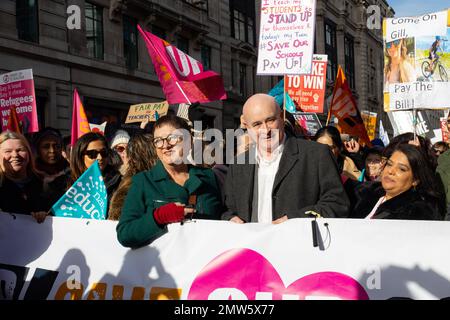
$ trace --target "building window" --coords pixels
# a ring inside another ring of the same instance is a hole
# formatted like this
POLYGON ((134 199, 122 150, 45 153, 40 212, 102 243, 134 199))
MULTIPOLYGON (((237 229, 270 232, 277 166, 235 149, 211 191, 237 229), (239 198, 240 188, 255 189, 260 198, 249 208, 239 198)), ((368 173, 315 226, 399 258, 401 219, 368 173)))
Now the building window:
POLYGON ((153 34, 158 37, 162 39, 166 40, 166 31, 163 29, 155 25, 152 25, 151 30, 152 34, 153 34))
POLYGON ((203 45, 201 47, 201 59, 204 70, 210 70, 211 68, 211 47, 203 45))
POLYGON ((104 50, 103 27, 103 17, 102 8, 98 6, 88 3, 85 4, 86 28, 86 32, 88 55, 91 57, 99 59, 104 59, 104 50))
POLYGON ((375 66, 372 65, 369 70, 370 73, 368 86, 369 88, 370 95, 374 97, 376 96, 377 88, 376 74, 376 70, 375 66))
POLYGON ((124 47, 124 55, 126 62, 126 66, 130 69, 136 69, 138 65, 138 58, 137 35, 137 21, 130 17, 123 15, 123 25, 124 47))
POLYGON ((337 53, 336 30, 336 25, 327 19, 325 22, 325 52, 328 56, 327 73, 327 80, 334 81, 337 74, 337 53))
POLYGON ((349 35, 345 35, 344 40, 345 62, 345 74, 348 80, 348 81, 350 88, 355 89, 355 74, 354 53, 354 42, 353 38, 349 35))
POLYGON ((239 93, 245 97, 247 96, 247 67, 245 64, 241 63, 239 63, 239 93))
POLYGON ((206 0, 183 0, 183 2, 187 3, 199 9, 207 11, 208 9, 208 1, 206 0))
POLYGON ((231 69, 232 85, 233 89, 237 89, 238 85, 238 65, 238 61, 233 59, 231 61, 231 69))
POLYGON ((39 35, 38 4, 38 0, 16 0, 16 24, 18 32, 18 39, 38 43, 39 41, 39 35))
POLYGON ((177 42, 176 47, 180 50, 187 54, 189 54, 189 40, 186 38, 179 35, 177 35, 176 42, 177 42))
POLYGON ((254 1, 246 1, 230 0, 230 14, 231 34, 234 38, 242 41, 247 42, 253 46, 255 43, 255 14, 254 1))

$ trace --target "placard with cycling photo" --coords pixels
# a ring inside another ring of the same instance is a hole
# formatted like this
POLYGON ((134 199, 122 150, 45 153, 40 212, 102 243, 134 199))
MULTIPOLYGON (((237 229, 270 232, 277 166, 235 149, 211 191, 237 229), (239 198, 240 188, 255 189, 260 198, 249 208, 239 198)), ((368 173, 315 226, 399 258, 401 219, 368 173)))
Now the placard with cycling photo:
POLYGON ((383 26, 384 50, 384 108, 386 112, 392 111, 418 109, 445 109, 450 108, 450 84, 449 80, 450 70, 450 9, 448 10, 411 17, 399 17, 385 19, 383 26))
POLYGON ((449 78, 448 74, 450 73, 450 46, 449 42, 450 36, 450 28, 447 28, 447 32, 446 36, 422 37, 416 38, 416 66, 417 74, 419 74, 418 80, 423 81, 439 81, 448 82, 449 78))

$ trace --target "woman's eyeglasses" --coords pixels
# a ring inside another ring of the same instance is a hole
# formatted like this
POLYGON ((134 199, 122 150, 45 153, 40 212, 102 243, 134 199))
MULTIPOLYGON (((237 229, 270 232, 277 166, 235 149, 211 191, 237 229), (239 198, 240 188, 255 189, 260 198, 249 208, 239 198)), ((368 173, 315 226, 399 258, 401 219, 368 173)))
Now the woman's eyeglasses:
POLYGON ((391 45, 394 45, 398 47, 400 43, 401 40, 394 40, 394 41, 386 43, 386 48, 389 49, 393 46, 391 45))
POLYGON ((156 148, 162 148, 164 145, 164 141, 167 141, 168 145, 173 146, 174 146, 183 140, 183 136, 181 135, 171 134, 164 138, 158 137, 153 139, 153 143, 156 148))
POLYGON ((118 146, 114 148, 115 151, 119 153, 122 153, 127 149, 123 146, 118 146))
POLYGON ((106 158, 108 155, 108 150, 106 149, 102 149, 100 150, 86 150, 84 153, 84 155, 88 156, 91 159, 95 159, 99 156, 97 155, 100 154, 102 158, 106 158))

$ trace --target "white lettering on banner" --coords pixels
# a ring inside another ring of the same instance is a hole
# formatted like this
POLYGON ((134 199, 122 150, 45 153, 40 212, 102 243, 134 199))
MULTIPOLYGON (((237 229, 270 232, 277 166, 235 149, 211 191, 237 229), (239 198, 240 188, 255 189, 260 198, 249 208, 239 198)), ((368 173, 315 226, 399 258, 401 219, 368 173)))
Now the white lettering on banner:
POLYGON ((194 59, 177 48, 169 45, 170 46, 166 46, 166 50, 170 57, 174 66, 175 66, 176 70, 181 76, 186 77, 193 75, 199 74, 201 71, 199 67, 199 62, 194 59), (181 71, 179 64, 176 59, 175 52, 181 61, 181 71), (190 71, 192 67, 192 72, 190 71))
POLYGON ((239 225, 222 221, 199 220, 190 224, 169 224, 167 233, 148 246, 135 250, 122 247, 117 241, 116 228, 117 222, 93 220, 86 226, 86 220, 48 217, 43 224, 37 224, 31 216, 17 214, 14 220, 10 214, 0 213, 0 235, 9 244, 0 250, 0 281, 5 284, 0 294, 9 299, 24 297, 28 299, 238 299, 246 300, 263 299, 279 300, 284 299, 388 299, 392 297, 443 299, 450 296, 450 256, 442 254, 450 240, 450 222, 438 221, 423 221, 335 219, 318 219, 318 230, 324 242, 324 250, 312 247, 310 219, 291 219, 279 225, 263 225, 254 223, 239 225), (40 285, 50 289, 49 293, 33 288, 34 278, 45 279, 40 285), (148 276, 157 265, 157 276, 148 276), (433 238, 433 249, 426 239, 433 238), (291 237, 297 241, 291 243, 285 241, 291 237), (27 287, 23 285, 26 279, 31 284, 27 287), (258 268, 249 267, 249 261, 258 268), (355 238, 364 240, 355 242, 355 238), (47 272, 53 276, 44 276, 47 272), (410 254, 413 247, 415 254, 410 254))

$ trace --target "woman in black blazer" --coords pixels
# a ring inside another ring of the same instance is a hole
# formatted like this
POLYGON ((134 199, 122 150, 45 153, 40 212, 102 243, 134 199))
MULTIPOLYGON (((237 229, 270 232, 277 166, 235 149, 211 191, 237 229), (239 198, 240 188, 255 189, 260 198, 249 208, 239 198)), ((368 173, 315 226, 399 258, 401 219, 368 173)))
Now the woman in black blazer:
POLYGON ((403 144, 397 146, 393 151, 386 164, 381 175, 381 182, 370 182, 362 184, 357 187, 356 193, 358 200, 353 210, 351 217, 357 218, 380 219, 432 220, 442 220, 443 216, 441 211, 443 198, 439 191, 436 176, 430 169, 423 154, 417 147, 409 144, 403 144))

